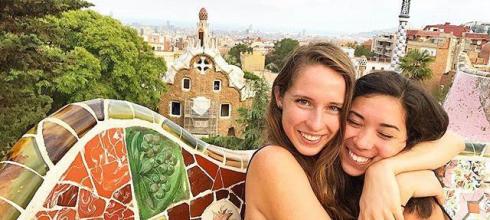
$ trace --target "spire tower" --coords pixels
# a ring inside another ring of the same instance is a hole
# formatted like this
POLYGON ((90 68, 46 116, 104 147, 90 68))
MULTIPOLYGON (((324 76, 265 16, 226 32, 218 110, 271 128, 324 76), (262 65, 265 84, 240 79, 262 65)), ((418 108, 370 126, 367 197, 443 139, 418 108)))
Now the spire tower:
POLYGON ((406 29, 409 18, 410 4, 410 0, 402 0, 402 3, 401 12, 399 16, 399 24, 398 31, 396 37, 395 47, 393 51, 391 62, 391 69, 400 72, 399 66, 400 60, 401 58, 405 56, 406 47, 407 31, 406 29))

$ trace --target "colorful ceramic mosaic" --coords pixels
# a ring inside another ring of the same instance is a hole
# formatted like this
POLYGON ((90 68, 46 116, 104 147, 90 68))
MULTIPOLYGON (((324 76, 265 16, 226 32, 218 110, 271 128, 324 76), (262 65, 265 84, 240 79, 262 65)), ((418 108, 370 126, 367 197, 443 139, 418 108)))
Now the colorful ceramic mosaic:
MULTIPOLYGON (((244 192, 245 173, 252 151, 233 151, 210 145, 196 138, 173 122, 146 108, 125 101, 109 100, 92 100, 66 106, 41 122, 22 137, 8 154, 8 160, 0 163, 0 219, 165 219, 170 220, 193 219, 242 219, 245 211, 244 192)), ((456 219, 489 219, 490 197, 488 190, 489 176, 489 146, 477 143, 468 143, 465 152, 439 172, 445 186, 448 197, 445 208, 456 219)))
POLYGON ((93 100, 85 102, 70 104, 42 121, 19 140, 8 156, 8 160, 0 163, 0 219, 98 219, 169 219, 241 219, 244 213, 244 189, 245 171, 252 152, 236 152, 209 145, 198 139, 174 123, 146 108, 125 101, 109 100, 93 100))
POLYGON ((459 70, 456 75, 452 86, 445 101, 444 106, 449 116, 450 120, 449 128, 471 141, 485 143, 490 143, 490 76, 483 76, 467 73, 459 70))

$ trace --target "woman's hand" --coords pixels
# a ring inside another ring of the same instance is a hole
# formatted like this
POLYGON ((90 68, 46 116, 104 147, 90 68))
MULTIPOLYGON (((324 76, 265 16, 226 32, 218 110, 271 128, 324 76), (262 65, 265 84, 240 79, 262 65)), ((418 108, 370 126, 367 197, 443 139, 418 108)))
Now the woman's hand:
POLYGON ((388 163, 388 161, 382 160, 370 166, 366 171, 363 190, 360 200, 360 212, 359 219, 364 220, 375 220, 388 219, 403 220, 403 210, 401 206, 400 192, 398 186, 397 179, 395 176, 394 171, 388 163))
POLYGON ((405 205, 410 198, 425 197, 433 196, 437 199, 440 204, 444 204, 444 194, 443 189, 441 185, 434 172, 429 170, 423 170, 421 171, 413 171, 400 174, 396 176, 396 178, 400 191, 401 204, 405 205))

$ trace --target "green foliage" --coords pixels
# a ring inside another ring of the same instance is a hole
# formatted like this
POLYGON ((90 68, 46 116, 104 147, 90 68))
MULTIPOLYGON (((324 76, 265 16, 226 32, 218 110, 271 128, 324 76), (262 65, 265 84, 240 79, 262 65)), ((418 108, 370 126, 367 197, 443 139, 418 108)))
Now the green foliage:
POLYGON ((50 111, 53 100, 46 91, 53 78, 57 74, 55 70, 62 65, 62 53, 50 45, 56 31, 43 17, 47 15, 57 16, 65 11, 78 9, 92 5, 84 0, 50 0, 28 1, 2 0, 0 4, 0 157, 4 157, 4 154, 27 129, 40 120, 50 111))
POLYGON ((241 66, 240 54, 243 53, 252 53, 254 49, 245 44, 239 43, 231 48, 226 57, 227 62, 230 64, 234 65, 241 66))
POLYGON ((253 73, 246 71, 244 71, 244 78, 248 80, 258 80, 261 78, 253 73))
POLYGON ((432 76, 432 71, 428 65, 433 62, 434 58, 427 51, 411 50, 400 60, 400 67, 404 76, 412 80, 421 81, 426 79, 430 79, 432 76))
POLYGON ((61 18, 49 17, 48 21, 56 26, 64 37, 52 43, 69 52, 64 66, 61 70, 65 72, 55 83, 52 88, 55 95, 55 106, 62 106, 67 103, 100 97, 126 100, 141 104, 155 110, 158 104, 161 92, 164 91, 164 84, 161 80, 162 74, 167 70, 163 60, 155 57, 150 47, 137 35, 136 31, 107 16, 103 16, 93 11, 84 10, 67 12, 61 18), (69 83, 78 81, 78 85, 69 83))
POLYGON ((0 5, 0 152, 4 152, 25 132, 49 113, 68 103, 95 98, 104 98, 123 99, 144 105, 155 110, 161 94, 165 89, 161 78, 166 69, 164 60, 154 56, 151 49, 134 30, 111 18, 89 10, 75 10, 92 5, 84 0, 55 0, 21 1, 5 0, 0 5))
POLYGON ((244 140, 234 136, 222 136, 217 135, 213 136, 200 138, 205 142, 214 145, 219 146, 230 149, 235 150, 240 150, 240 143, 244 140))
POLYGON ((247 150, 250 149, 256 149, 260 147, 263 143, 265 125, 265 115, 269 101, 269 95, 270 90, 269 86, 264 78, 259 78, 259 79, 251 81, 255 92, 255 95, 253 99, 252 105, 250 109, 244 108, 239 108, 238 110, 241 117, 237 120, 243 127, 244 125, 243 140, 239 145, 239 149, 247 150))
POLYGON ((265 65, 266 63, 266 68, 274 72, 279 72, 282 68, 285 63, 287 56, 295 49, 299 46, 299 42, 296 40, 288 38, 286 38, 274 43, 273 51, 266 55, 265 65))
POLYGON ((354 56, 358 57, 365 56, 367 58, 371 57, 373 56, 373 52, 372 52, 368 49, 362 46, 362 45, 358 45, 355 47, 354 56))
POLYGON ((259 148, 264 142, 265 116, 266 111, 269 100, 269 96, 270 88, 264 78, 260 78, 252 74, 254 79, 249 79, 246 83, 251 83, 255 92, 251 108, 238 108, 239 116, 238 122, 244 129, 242 136, 244 138, 240 138, 232 136, 219 136, 219 135, 202 138, 202 140, 210 144, 219 146, 235 150, 250 150, 259 148))

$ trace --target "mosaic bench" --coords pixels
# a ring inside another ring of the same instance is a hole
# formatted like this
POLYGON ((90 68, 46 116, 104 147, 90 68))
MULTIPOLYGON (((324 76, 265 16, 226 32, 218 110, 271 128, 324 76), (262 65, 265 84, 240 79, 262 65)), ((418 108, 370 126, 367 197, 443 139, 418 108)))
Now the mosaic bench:
MULTIPOLYGON (((144 107, 125 101, 97 99, 68 105, 43 120, 30 130, 15 144, 5 161, 0 162, 0 219, 155 219, 202 219, 225 220, 242 219, 245 210, 244 197, 244 184, 246 168, 253 151, 233 151, 210 145, 196 138, 179 126, 162 116, 144 107)), ((468 144, 466 153, 450 163, 439 172, 447 186, 448 200, 446 207, 454 217, 472 219, 481 217, 488 219, 489 207, 488 181, 485 177, 488 172, 488 147, 483 145, 474 145, 468 144)))

